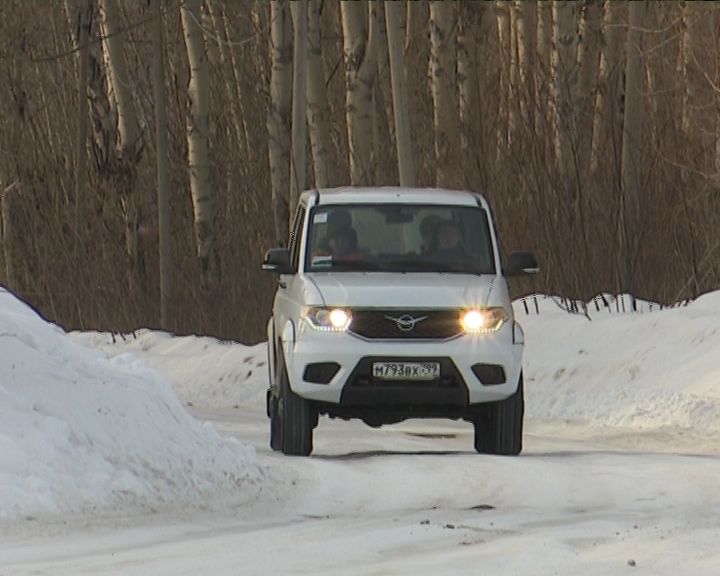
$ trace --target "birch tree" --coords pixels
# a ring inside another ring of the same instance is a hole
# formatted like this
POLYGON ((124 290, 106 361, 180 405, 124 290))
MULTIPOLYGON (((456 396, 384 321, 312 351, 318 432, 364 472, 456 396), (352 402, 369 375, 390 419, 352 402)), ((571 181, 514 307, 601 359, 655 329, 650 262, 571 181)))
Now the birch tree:
POLYGON ((130 285, 137 288, 145 282, 144 259, 139 232, 141 220, 141 214, 136 191, 137 168, 143 148, 139 120, 133 99, 133 86, 124 52, 124 42, 125 38, 119 18, 117 0, 100 0, 100 20, 103 37, 103 46, 109 81, 107 85, 109 92, 108 97, 117 119, 117 146, 113 153, 108 149, 108 162, 105 166, 105 176, 110 182, 110 186, 119 197, 125 221, 125 232, 126 250, 130 260, 130 285))
POLYGON ((385 8, 386 29, 389 57, 392 88, 393 112, 398 162, 399 182, 402 187, 415 187, 416 177, 408 112, 407 97, 403 51, 402 30, 401 26, 403 3, 387 2, 385 8))
POLYGON ((431 1, 430 7, 431 54, 430 59, 430 75, 433 100, 435 149, 436 175, 436 183, 438 187, 461 188, 463 183, 460 179, 460 172, 458 168, 459 128, 456 68, 457 56, 456 45, 457 11, 455 4, 438 1, 431 1))
POLYGON ((645 2, 630 2, 628 9, 628 20, 626 74, 626 89, 623 124, 621 181, 621 204, 619 223, 619 249, 621 290, 634 290, 634 265, 639 244, 641 204, 641 181, 643 138, 644 100, 644 80, 645 74, 642 57, 643 38, 642 33, 645 2))
POLYGON ((337 184, 336 169, 335 165, 336 159, 331 130, 331 121, 326 86, 326 78, 323 63, 320 17, 319 11, 321 0, 310 0, 308 6, 308 39, 307 62, 307 119, 310 136, 315 184, 316 188, 325 188, 337 184))
POLYGON ((377 64, 375 49, 377 30, 377 7, 374 2, 341 2, 341 12, 343 35, 343 45, 346 81, 346 107, 351 184, 356 185, 368 185, 373 183, 374 178, 373 161, 373 88, 377 64))
POLYGON ((160 290, 160 319, 161 329, 170 330, 170 307, 173 289, 172 266, 172 256, 170 212, 170 196, 166 101, 165 93, 164 40, 163 21, 164 11, 162 6, 163 0, 153 0, 154 28, 154 36, 156 44, 153 57, 153 89, 156 131, 156 154, 158 219, 160 290))
MULTIPOLYGON (((306 90, 307 82, 307 28, 308 10, 307 2, 291 2, 291 8, 294 27, 293 77, 292 119, 291 132, 291 178, 289 212, 289 218, 293 217, 301 192, 305 189, 306 171, 307 105, 306 90)), ((288 219, 288 228, 292 223, 288 219)))
POLYGON ((84 240, 84 235, 81 231, 81 225, 85 220, 85 214, 87 178, 87 145, 89 110, 88 99, 89 42, 90 30, 93 7, 91 0, 86 0, 79 10, 79 26, 77 42, 79 48, 78 55, 79 61, 77 133, 75 182, 75 212, 74 233, 76 245, 84 240))
POLYGON ((272 201, 276 242, 280 244, 286 244, 288 235, 290 176, 290 156, 291 134, 290 123, 292 88, 292 46, 290 9, 287 0, 279 0, 270 3, 271 15, 271 55, 270 100, 267 122, 272 201))
POLYGON ((201 8, 202 0, 185 0, 181 6, 182 27, 190 70, 188 89, 189 108, 186 127, 188 147, 188 162, 191 193, 193 204, 196 250, 200 262, 201 278, 204 288, 215 289, 220 283, 220 260, 215 231, 215 192, 210 177, 210 162, 208 149, 209 127, 209 108, 210 88, 207 56, 201 23, 201 8))

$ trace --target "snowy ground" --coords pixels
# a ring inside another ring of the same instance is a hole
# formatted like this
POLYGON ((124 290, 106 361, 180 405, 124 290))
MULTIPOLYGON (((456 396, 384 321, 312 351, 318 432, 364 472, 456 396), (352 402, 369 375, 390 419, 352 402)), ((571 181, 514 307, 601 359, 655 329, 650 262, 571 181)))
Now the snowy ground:
POLYGON ((355 423, 320 420, 314 455, 308 459, 282 457, 267 449, 267 421, 264 414, 265 349, 191 337, 179 338, 148 332, 115 343, 104 334, 65 334, 44 322, 6 293, 0 295, 0 574, 153 574, 394 574, 703 574, 720 574, 720 353, 720 293, 710 294, 683 308, 634 314, 594 311, 588 317, 564 313, 551 299, 539 299, 540 314, 526 315, 518 303, 518 316, 526 329, 526 449, 519 458, 479 456, 472 451, 472 430, 469 424, 442 421, 413 421, 377 430, 355 423))

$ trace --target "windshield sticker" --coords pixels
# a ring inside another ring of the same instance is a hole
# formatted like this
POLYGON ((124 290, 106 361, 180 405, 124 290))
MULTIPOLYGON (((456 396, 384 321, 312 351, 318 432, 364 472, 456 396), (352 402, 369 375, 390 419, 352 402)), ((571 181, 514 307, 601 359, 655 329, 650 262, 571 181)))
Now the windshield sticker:
POLYGON ((331 266, 333 259, 332 255, 317 255, 312 257, 312 266, 331 266))
POLYGON ((315 213, 313 220, 313 224, 323 224, 327 223, 328 213, 326 212, 315 213))

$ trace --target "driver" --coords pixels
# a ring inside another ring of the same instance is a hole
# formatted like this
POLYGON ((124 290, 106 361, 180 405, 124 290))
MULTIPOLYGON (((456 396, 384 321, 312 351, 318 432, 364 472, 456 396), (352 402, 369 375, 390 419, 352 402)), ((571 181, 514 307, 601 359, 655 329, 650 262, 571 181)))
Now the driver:
POLYGON ((358 243, 356 231, 350 227, 344 227, 331 231, 328 242, 331 255, 336 258, 350 258, 358 256, 358 243))

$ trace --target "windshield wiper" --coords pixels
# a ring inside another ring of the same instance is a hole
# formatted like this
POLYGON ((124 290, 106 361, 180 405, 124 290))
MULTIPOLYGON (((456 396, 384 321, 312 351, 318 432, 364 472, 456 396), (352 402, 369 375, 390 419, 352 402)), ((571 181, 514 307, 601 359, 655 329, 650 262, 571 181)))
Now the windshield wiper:
POLYGON ((385 263, 384 269, 395 272, 444 272, 475 273, 474 271, 468 270, 463 266, 454 265, 446 262, 430 261, 402 260, 398 260, 385 263))
POLYGON ((365 260, 343 259, 333 259, 330 269, 332 270, 343 269, 355 271, 372 271, 381 270, 380 266, 372 262, 365 260))

